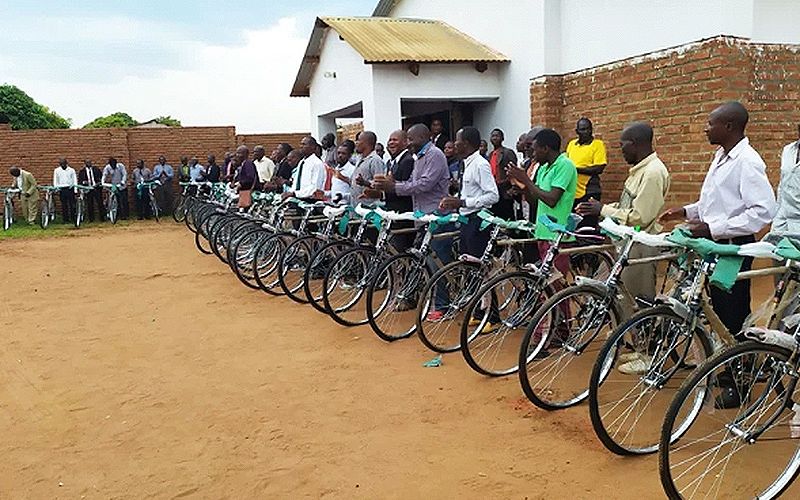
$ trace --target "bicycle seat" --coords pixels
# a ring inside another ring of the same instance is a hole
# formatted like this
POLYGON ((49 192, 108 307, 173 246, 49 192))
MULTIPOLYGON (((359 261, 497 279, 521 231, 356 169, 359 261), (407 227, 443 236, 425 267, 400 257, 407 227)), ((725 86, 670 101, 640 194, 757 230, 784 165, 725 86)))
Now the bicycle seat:
POLYGON ((348 207, 346 206, 332 207, 334 206, 326 206, 323 210, 323 215, 329 218, 334 218, 343 215, 347 211, 348 207))

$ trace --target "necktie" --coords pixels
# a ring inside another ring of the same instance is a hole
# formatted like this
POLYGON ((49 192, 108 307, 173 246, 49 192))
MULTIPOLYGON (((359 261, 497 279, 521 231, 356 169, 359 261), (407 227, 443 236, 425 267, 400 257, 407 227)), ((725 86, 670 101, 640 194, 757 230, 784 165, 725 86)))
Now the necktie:
POLYGON ((301 180, 303 169, 304 161, 306 160, 302 160, 299 164, 297 174, 297 178, 295 182, 295 190, 299 190, 301 185, 301 180))
POLYGON ((333 173, 330 170, 326 169, 326 178, 325 183, 323 189, 325 191, 330 191, 332 186, 333 173))
POLYGON ((94 187, 94 180, 93 175, 92 168, 88 168, 88 172, 89 184, 90 187, 94 187))

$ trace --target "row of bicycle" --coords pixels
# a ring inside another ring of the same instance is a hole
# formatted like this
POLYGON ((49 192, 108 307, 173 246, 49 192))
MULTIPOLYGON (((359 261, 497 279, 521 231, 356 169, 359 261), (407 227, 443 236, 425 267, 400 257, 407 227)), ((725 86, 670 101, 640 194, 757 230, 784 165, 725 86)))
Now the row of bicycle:
POLYGON ((662 487, 670 498, 776 496, 788 488, 800 470, 800 418, 795 401, 800 353, 796 332, 800 321, 798 293, 800 251, 793 241, 733 246, 692 239, 678 229, 671 234, 649 235, 604 219, 601 235, 573 229, 577 220, 562 226, 544 217, 538 220, 557 235, 538 261, 529 264, 534 226, 527 222, 502 220, 483 210, 478 215, 490 236, 487 248, 480 257, 460 255, 454 226, 466 222, 459 214, 394 213, 377 206, 340 207, 255 193, 250 211, 236 212, 208 196, 188 197, 184 206, 185 221, 200 252, 217 255, 247 287, 308 304, 344 326, 369 325, 382 340, 393 341, 417 335, 424 345, 440 354, 460 351, 469 366, 485 376, 518 375, 524 394, 538 407, 553 411, 588 402, 592 425, 599 439, 612 452, 624 455, 658 454, 662 487), (709 283, 728 289, 737 280, 771 275, 779 276, 774 295, 757 311, 764 324, 741 332, 727 332, 712 308, 706 292, 709 283), (666 264, 666 279, 654 304, 631 298, 620 279, 626 267, 655 262, 666 264), (735 262, 746 256, 782 261, 778 266, 735 274, 735 262), (636 259, 629 258, 635 244, 658 249, 657 256, 636 259), (453 242, 452 261, 434 251, 436 241, 453 242), (557 259, 569 256, 569 269, 558 270, 557 259))

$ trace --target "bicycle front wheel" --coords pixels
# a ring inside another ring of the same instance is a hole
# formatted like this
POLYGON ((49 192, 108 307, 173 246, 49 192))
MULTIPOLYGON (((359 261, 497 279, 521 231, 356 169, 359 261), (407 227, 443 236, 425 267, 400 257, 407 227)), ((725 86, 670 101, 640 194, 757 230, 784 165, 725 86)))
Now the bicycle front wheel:
POLYGON ((13 222, 13 206, 9 198, 7 193, 4 203, 4 221, 3 226, 4 230, 8 230, 11 226, 13 222))
POLYGON ((321 247, 321 240, 316 236, 305 236, 294 240, 288 245, 281 256, 278 273, 280 286, 284 293, 292 300, 299 303, 306 303, 307 301, 303 291, 304 281, 307 267, 310 263, 311 257, 317 248, 321 247))
POLYGON ((408 338, 416 331, 416 309, 422 290, 430 277, 430 273, 423 258, 404 253, 393 256, 385 261, 379 266, 368 287, 366 300, 367 316, 370 325, 378 337, 388 342, 408 338))
POLYGON ((109 199, 107 211, 107 215, 109 220, 112 224, 116 224, 117 220, 118 212, 118 201, 116 195, 112 193, 109 194, 109 199))
POLYGON ((84 217, 84 203, 83 199, 79 197, 76 201, 76 215, 74 224, 76 228, 80 227, 83 221, 84 217))
POLYGON ((337 323, 346 326, 356 326, 366 324, 368 321, 364 299, 367 287, 371 277, 371 269, 375 255, 375 249, 371 247, 356 247, 341 254, 328 271, 323 281, 323 302, 328 313, 337 323))
POLYGON ((48 210, 49 208, 47 201, 46 200, 41 202, 41 210, 39 220, 39 224, 42 229, 46 229, 49 226, 50 218, 48 210))
POLYGON ((337 240, 326 244, 318 249, 312 256, 305 272, 303 286, 306 299, 314 308, 320 312, 328 314, 323 301, 324 282, 324 278, 330 268, 340 254, 354 246, 353 242, 349 240, 337 240))
POLYGON ((172 215, 175 222, 179 223, 183 222, 186 216, 186 198, 181 192, 177 198, 175 202, 175 206, 172 215))
POLYGON ((790 351, 781 347, 746 341, 722 351, 705 362, 681 386, 667 410, 660 436, 659 470, 662 486, 670 499, 711 498, 776 498, 787 490, 800 471, 800 417, 796 403, 798 397, 797 378, 790 351))

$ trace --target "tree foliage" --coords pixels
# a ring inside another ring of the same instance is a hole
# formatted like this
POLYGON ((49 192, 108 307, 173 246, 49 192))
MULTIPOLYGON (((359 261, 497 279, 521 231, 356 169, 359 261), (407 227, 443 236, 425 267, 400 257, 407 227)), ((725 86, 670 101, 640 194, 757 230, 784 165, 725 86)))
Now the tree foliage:
POLYGON ((154 119, 155 122, 172 127, 180 127, 182 126, 180 121, 171 117, 172 116, 166 115, 168 116, 161 116, 154 119))
POLYGON ((122 112, 117 112, 106 116, 98 117, 88 124, 84 125, 83 129, 102 128, 113 128, 117 127, 122 128, 137 126, 139 123, 126 113, 122 112))
POLYGON ((71 121, 59 115, 45 106, 38 103, 26 93, 13 85, 0 85, 0 114, 4 115, 14 130, 37 129, 62 129, 71 127, 71 121))

